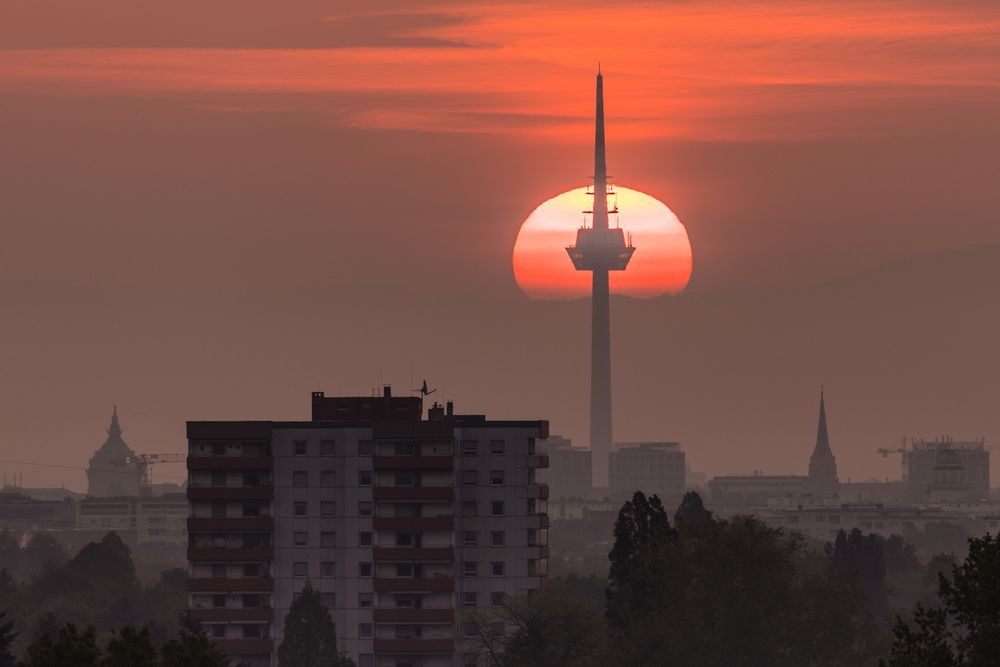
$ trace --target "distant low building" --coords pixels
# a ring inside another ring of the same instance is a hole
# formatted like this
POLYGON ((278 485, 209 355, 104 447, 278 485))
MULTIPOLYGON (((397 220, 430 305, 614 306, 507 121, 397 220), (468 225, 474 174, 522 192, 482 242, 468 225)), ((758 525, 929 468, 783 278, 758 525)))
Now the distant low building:
POLYGON ((536 474, 539 482, 548 483, 551 499, 585 499, 593 497, 592 474, 592 454, 590 449, 572 446, 572 442, 568 439, 557 436, 552 436, 539 443, 539 449, 549 456, 549 468, 540 470, 536 474))
POLYGON ((611 497, 617 499, 628 499, 637 491, 641 491, 648 495, 657 494, 666 504, 681 499, 686 488, 685 481, 686 465, 685 454, 677 442, 633 442, 616 444, 616 450, 611 453, 609 460, 609 477, 611 497))
POLYGON ((88 481, 88 495, 94 497, 118 497, 139 495, 139 477, 137 468, 130 460, 134 458, 135 454, 122 438, 123 431, 119 424, 117 408, 115 407, 105 441, 90 459, 87 471, 88 481))
POLYGON ((983 440, 971 441, 955 441, 948 437, 932 440, 912 440, 909 449, 903 450, 903 477, 907 501, 914 502, 973 500, 986 500, 990 494, 990 455, 983 440))
POLYGON ((187 544, 187 520, 189 513, 189 505, 185 492, 152 498, 127 497, 115 498, 88 498, 76 504, 76 529, 83 531, 117 531, 129 544, 166 543, 187 544))

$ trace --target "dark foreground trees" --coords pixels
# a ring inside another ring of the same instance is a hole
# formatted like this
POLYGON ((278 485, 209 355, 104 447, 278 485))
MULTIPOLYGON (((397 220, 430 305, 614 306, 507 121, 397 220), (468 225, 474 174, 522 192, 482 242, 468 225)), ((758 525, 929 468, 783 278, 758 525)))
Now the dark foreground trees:
POLYGON ((689 494, 676 515, 678 528, 672 527, 658 498, 637 493, 621 510, 615 530, 607 604, 610 645, 615 664, 703 666, 707 667, 845 665, 873 664, 880 652, 864 596, 854 583, 822 556, 808 553, 798 535, 788 535, 749 516, 720 521, 705 510, 696 494, 689 494))
POLYGON ((277 656, 280 667, 353 667, 353 661, 338 652, 335 625, 328 609, 322 602, 320 595, 307 581, 305 586, 293 602, 285 618, 282 644, 278 648, 277 656))
POLYGON ((969 540, 968 555, 963 563, 952 567, 950 576, 943 573, 939 574, 939 606, 928 608, 917 606, 912 625, 899 618, 893 631, 895 638, 890 657, 881 664, 888 667, 981 667, 1000 664, 1000 541, 989 534, 981 538, 969 540))

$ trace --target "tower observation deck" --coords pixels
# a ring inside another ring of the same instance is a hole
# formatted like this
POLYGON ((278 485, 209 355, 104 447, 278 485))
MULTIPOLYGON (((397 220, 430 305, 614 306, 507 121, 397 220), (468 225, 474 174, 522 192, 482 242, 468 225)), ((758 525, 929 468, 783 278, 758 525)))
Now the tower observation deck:
POLYGON ((592 338, 591 371, 590 444, 592 452, 594 486, 600 487, 608 485, 608 468, 613 439, 612 424, 609 291, 608 272, 626 270, 635 248, 617 223, 617 204, 609 210, 608 200, 615 192, 609 185, 606 164, 603 91, 603 77, 599 70, 597 75, 595 135, 595 160, 592 210, 583 212, 591 216, 591 226, 584 225, 577 231, 576 244, 565 248, 576 270, 592 272, 592 338), (608 224, 611 214, 616 218, 614 228, 608 224))

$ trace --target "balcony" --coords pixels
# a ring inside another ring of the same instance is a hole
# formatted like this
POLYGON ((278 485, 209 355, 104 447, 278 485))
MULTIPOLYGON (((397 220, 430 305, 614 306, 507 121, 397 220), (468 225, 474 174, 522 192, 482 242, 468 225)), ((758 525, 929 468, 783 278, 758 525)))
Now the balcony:
POLYGON ((529 516, 528 528, 542 529, 549 528, 549 516, 545 513, 537 513, 529 516))
POLYGON ((187 499, 192 501, 261 500, 273 500, 273 487, 268 486, 244 487, 217 487, 207 486, 203 487, 189 486, 187 490, 187 499))
POLYGON ((191 592, 213 592, 217 593, 236 592, 269 592, 274 590, 274 579, 267 577, 246 577, 242 578, 188 578, 187 583, 187 590, 191 592))
POLYGON ((188 532, 225 531, 269 531, 273 529, 274 521, 272 517, 189 517, 187 521, 188 532))
POLYGON ((452 470, 454 462, 453 456, 375 456, 373 462, 373 469, 378 470, 452 470))
POLYGON ((454 580, 450 577, 421 578, 395 577, 373 578, 373 591, 378 592, 454 592, 454 580))
POLYGON ((438 516, 436 517, 373 517, 372 525, 375 530, 409 532, 432 531, 452 531, 454 524, 454 516, 438 516))
POLYGON ((242 548, 227 548, 211 547, 207 548, 189 547, 187 551, 188 560, 195 562, 270 562, 273 558, 273 547, 242 548))
POLYGON ((529 486, 527 496, 530 499, 549 499, 549 488, 548 484, 534 484, 529 486))
POLYGON ((415 624, 450 623, 454 621, 455 613, 453 609, 393 608, 395 609, 374 609, 373 620, 377 623, 411 623, 415 624))
POLYGON ((273 621, 274 611, 271 607, 262 607, 258 608, 207 608, 203 609, 193 608, 189 610, 192 618, 200 622, 222 622, 231 623, 242 622, 269 623, 273 621))
POLYGON ((449 486, 439 487, 417 486, 410 487, 402 486, 378 486, 373 488, 373 496, 374 500, 393 501, 408 501, 431 500, 451 501, 453 497, 453 487, 449 486))
POLYGON ((448 654, 454 652, 454 639, 434 639, 413 638, 409 639, 374 639, 374 649, 377 654, 394 653, 417 654, 448 654))
POLYGON ((273 457, 202 456, 188 456, 187 461, 187 467, 188 471, 201 470, 272 470, 273 457))
POLYGON ((272 653, 274 647, 274 643, 273 639, 266 638, 252 639, 213 639, 211 640, 220 651, 226 654, 252 654, 267 655, 272 653))
POLYGON ((549 468, 549 456, 546 454, 537 454, 535 455, 529 455, 527 463, 529 468, 540 469, 545 469, 549 468))
POLYGON ((454 551, 452 547, 429 548, 425 547, 374 547, 373 552, 373 561, 394 562, 454 562, 454 551))

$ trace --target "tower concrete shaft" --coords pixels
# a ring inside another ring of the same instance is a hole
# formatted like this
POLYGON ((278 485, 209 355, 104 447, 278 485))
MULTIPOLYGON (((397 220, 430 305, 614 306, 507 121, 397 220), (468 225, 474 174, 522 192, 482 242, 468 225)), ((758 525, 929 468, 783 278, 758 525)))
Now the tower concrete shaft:
POLYGON ((609 224, 609 213, 617 213, 617 207, 609 211, 608 202, 609 189, 606 164, 603 89, 603 78, 599 71, 597 79, 595 133, 594 200, 591 212, 591 226, 579 228, 575 245, 566 249, 577 270, 592 272, 592 335, 591 366, 590 439, 593 465, 593 484, 598 487, 607 486, 609 458, 613 441, 611 385, 609 272, 625 270, 635 249, 625 238, 623 230, 618 226, 611 228, 609 224))

